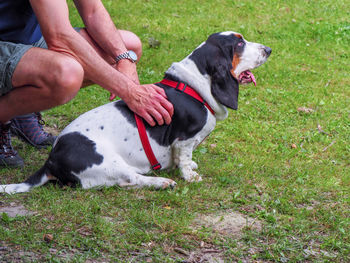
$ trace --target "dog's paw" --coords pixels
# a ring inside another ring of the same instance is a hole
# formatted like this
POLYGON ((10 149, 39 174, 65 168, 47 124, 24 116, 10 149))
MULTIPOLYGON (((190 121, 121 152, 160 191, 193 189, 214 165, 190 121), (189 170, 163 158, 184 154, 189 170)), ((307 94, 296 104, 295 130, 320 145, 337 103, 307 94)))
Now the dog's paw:
POLYGON ((192 161, 191 162, 190 166, 192 170, 193 169, 198 169, 198 166, 196 162, 192 161))
POLYGON ((173 189, 177 184, 176 182, 170 179, 166 178, 165 178, 159 177, 161 178, 157 178, 157 182, 155 182, 155 187, 158 189, 169 189, 167 188, 173 189))
POLYGON ((201 175, 200 175, 196 172, 191 169, 187 169, 182 171, 182 177, 188 182, 198 182, 202 181, 202 179, 201 175))
POLYGON ((166 189, 168 188, 172 189, 176 187, 175 186, 178 184, 176 182, 170 179, 168 179, 168 181, 163 183, 162 188, 162 189, 166 189))

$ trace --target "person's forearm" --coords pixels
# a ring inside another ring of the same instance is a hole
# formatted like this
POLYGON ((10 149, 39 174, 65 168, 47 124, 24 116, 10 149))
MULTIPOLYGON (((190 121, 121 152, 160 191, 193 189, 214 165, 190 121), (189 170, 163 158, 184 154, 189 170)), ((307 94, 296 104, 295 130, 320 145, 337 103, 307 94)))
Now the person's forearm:
POLYGON ((82 2, 78 0, 75 0, 75 3, 82 18, 86 27, 87 31, 94 41, 108 54, 113 58, 122 53, 127 51, 124 43, 121 36, 118 31, 109 14, 103 5, 100 1, 85 0, 82 2), (90 4, 86 2, 90 1, 90 4))

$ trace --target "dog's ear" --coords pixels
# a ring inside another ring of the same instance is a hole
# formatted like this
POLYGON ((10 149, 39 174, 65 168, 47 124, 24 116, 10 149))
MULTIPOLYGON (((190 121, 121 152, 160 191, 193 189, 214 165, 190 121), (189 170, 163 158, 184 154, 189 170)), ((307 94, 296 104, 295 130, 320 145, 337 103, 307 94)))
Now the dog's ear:
POLYGON ((232 109, 237 110, 238 106, 239 84, 237 79, 233 76, 231 72, 232 68, 232 55, 228 52, 218 48, 215 56, 211 57, 207 63, 208 67, 208 72, 211 77, 211 90, 212 94, 216 100, 225 106, 232 109))
MULTIPOLYGON (((212 81, 211 86, 212 94, 216 100, 217 100, 222 104, 227 107, 232 109, 237 110, 238 106, 238 102, 239 88, 238 80, 233 77, 231 73, 224 72, 222 72, 226 74, 220 74, 220 72, 216 72, 212 77, 212 81)), ((222 66, 217 67, 220 69, 221 67, 222 66)))

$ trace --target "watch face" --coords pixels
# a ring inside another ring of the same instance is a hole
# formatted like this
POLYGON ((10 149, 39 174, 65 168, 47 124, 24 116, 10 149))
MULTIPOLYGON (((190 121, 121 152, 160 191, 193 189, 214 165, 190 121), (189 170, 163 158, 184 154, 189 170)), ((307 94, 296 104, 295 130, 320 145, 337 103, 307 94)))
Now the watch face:
POLYGON ((137 56, 135 52, 131 50, 128 51, 128 52, 131 59, 135 61, 136 63, 137 59, 137 56))

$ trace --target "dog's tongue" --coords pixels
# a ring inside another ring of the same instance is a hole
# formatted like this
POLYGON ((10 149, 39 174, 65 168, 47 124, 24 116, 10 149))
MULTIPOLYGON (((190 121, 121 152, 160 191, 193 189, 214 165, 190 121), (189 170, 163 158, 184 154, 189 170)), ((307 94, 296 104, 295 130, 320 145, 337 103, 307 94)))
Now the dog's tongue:
POLYGON ((248 70, 243 72, 239 75, 239 79, 240 83, 244 84, 248 83, 253 82, 256 87, 256 81, 254 76, 252 72, 248 70))

